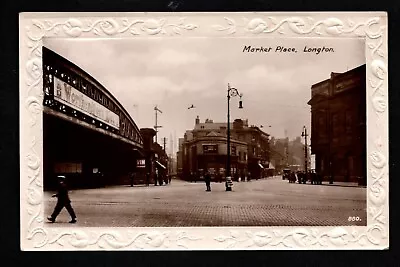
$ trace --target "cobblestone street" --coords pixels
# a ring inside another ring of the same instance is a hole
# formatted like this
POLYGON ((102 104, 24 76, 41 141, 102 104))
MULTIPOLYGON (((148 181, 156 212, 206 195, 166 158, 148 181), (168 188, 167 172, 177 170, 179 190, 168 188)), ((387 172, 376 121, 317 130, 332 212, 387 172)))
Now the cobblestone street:
MULTIPOLYGON (((292 184, 280 177, 271 177, 266 179, 235 183, 232 192, 225 192, 225 183, 211 183, 212 192, 205 192, 205 184, 201 182, 193 183, 176 180, 165 186, 120 186, 98 189, 70 190, 70 197, 77 216, 78 221, 74 226, 103 227, 168 227, 191 226, 327 226, 366 225, 366 188, 340 184, 328 185, 292 184), (361 218, 358 222, 349 222, 349 216, 361 218)), ((56 198, 51 198, 52 192, 45 192, 45 216, 50 215, 56 203, 56 198)), ((52 226, 72 226, 67 223, 70 219, 65 208, 52 226)))

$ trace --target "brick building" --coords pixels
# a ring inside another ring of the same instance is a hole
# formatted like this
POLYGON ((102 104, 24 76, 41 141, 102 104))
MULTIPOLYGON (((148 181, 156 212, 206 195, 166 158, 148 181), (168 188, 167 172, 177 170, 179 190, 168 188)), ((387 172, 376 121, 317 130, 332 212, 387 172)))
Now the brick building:
POLYGON ((331 178, 335 181, 361 182, 365 184, 366 178, 366 73, 365 64, 344 73, 332 73, 330 78, 311 86, 311 99, 308 103, 311 107, 312 118, 311 147, 316 160, 316 171, 320 173, 327 179, 331 178))
MULTIPOLYGON (((216 123, 208 119, 202 124, 197 116, 195 121, 195 125, 194 129, 186 132, 184 138, 180 140, 179 150, 177 154, 178 164, 178 170, 185 179, 188 180, 191 174, 200 174, 207 170, 215 177, 225 177, 227 158, 227 123, 216 123)), ((233 177, 246 176, 250 173, 253 178, 263 176, 269 164, 269 152, 268 141, 269 135, 255 126, 248 126, 248 122, 238 119, 231 123, 231 154, 231 173, 233 177)))
POLYGON ((160 144, 154 142, 154 136, 156 135, 156 131, 152 128, 141 128, 140 131, 141 135, 143 138, 143 142, 144 156, 140 159, 143 161, 142 168, 138 168, 135 174, 135 183, 146 183, 147 175, 149 175, 148 183, 154 183, 156 174, 163 176, 167 175, 169 160, 168 156, 163 148, 160 144))

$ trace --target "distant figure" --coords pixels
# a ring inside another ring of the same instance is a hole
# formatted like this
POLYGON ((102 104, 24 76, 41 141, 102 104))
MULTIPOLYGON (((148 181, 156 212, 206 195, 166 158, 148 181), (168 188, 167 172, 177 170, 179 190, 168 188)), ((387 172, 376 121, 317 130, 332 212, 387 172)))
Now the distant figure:
POLYGON ((161 187, 163 184, 163 175, 161 173, 157 173, 159 174, 157 175, 159 184, 161 187))
POLYGON ((150 174, 151 173, 146 173, 146 186, 149 186, 150 174))
POLYGON ((76 216, 74 211, 71 205, 71 202, 69 198, 67 186, 65 182, 65 176, 58 176, 59 181, 58 188, 58 192, 55 194, 51 196, 53 197, 57 197, 57 203, 51 216, 47 218, 50 222, 54 223, 56 219, 56 218, 64 207, 66 208, 71 217, 71 221, 68 223, 76 223, 76 216))
POLYGON ((246 181, 245 177, 245 173, 243 170, 241 173, 241 181, 246 181))
POLYGON ((300 185, 302 182, 302 173, 301 172, 297 172, 296 176, 297 174, 297 178, 298 182, 300 185))
POLYGON ((169 178, 169 182, 171 185, 172 176, 173 175, 169 175, 168 178, 169 178))
POLYGON ((294 172, 290 172, 288 175, 289 182, 291 183, 295 183, 296 181, 296 177, 294 172))
POLYGON ((130 175, 130 183, 131 187, 133 187, 134 181, 134 177, 135 175, 133 171, 130 175))
POLYGON ((321 185, 322 183, 322 175, 319 173, 315 174, 317 175, 317 184, 321 185))
POLYGON ((209 173, 209 172, 206 171, 204 177, 204 178, 206 185, 206 191, 211 191, 211 187, 210 185, 211 181, 211 177, 209 173))

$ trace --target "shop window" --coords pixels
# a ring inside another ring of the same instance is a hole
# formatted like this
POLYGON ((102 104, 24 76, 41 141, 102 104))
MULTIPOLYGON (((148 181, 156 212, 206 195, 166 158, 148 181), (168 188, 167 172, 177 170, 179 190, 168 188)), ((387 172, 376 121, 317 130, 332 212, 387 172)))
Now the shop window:
POLYGON ((76 173, 82 173, 82 163, 68 163, 62 162, 64 163, 55 163, 54 168, 54 172, 57 174, 76 173))

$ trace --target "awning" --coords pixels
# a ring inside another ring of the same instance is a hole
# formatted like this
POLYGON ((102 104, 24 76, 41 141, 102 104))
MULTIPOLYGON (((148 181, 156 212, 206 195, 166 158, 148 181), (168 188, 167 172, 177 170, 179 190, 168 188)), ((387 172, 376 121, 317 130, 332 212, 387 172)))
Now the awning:
POLYGON ((166 167, 158 161, 156 161, 157 165, 164 169, 166 169, 166 167))
POLYGON ((265 167, 260 163, 258 163, 259 167, 263 169, 265 167))

